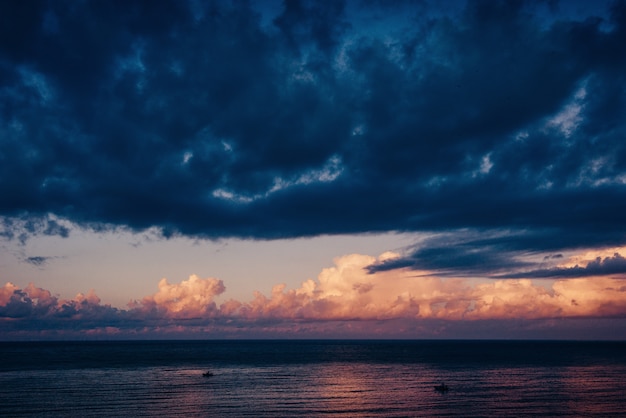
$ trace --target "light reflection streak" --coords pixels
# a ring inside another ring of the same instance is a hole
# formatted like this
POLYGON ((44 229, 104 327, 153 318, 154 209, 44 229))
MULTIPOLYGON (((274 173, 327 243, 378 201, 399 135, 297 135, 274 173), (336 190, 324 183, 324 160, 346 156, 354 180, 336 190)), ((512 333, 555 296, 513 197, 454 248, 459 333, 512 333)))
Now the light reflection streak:
POLYGON ((590 415, 594 414, 608 416, 616 416, 626 411, 614 411, 606 409, 612 404, 606 401, 611 399, 620 398, 626 401, 626 381, 623 376, 626 376, 626 367, 620 367, 612 366, 610 374, 607 370, 608 366, 589 366, 585 367, 571 367, 564 370, 561 379, 566 393, 571 394, 568 403, 570 410, 575 411, 582 415, 590 415))

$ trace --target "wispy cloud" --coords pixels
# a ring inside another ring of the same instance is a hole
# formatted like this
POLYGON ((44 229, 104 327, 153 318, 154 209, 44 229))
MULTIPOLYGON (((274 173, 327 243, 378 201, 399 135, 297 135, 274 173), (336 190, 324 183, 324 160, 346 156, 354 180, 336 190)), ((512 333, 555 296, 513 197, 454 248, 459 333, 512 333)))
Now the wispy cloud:
POLYGON ((603 258, 597 257, 592 261, 590 261, 584 266, 575 265, 570 267, 557 267, 520 272, 501 276, 499 277, 520 278, 557 278, 561 277, 568 278, 586 277, 593 276, 622 275, 626 275, 626 259, 617 252, 613 256, 603 258))
POLYGON ((38 256, 31 256, 25 258, 24 261, 25 262, 34 266, 40 267, 43 266, 49 261, 50 257, 38 256))

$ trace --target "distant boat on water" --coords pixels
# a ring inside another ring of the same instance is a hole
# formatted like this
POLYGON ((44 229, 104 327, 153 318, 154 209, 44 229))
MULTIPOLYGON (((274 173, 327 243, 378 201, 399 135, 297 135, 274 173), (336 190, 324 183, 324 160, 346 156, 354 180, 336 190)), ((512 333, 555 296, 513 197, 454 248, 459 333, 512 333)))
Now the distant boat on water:
POLYGON ((442 393, 446 392, 450 389, 449 388, 445 383, 442 383, 442 384, 434 386, 435 391, 442 393))
POLYGON ((215 375, 210 371, 208 371, 204 373, 201 375, 204 377, 211 377, 215 375))

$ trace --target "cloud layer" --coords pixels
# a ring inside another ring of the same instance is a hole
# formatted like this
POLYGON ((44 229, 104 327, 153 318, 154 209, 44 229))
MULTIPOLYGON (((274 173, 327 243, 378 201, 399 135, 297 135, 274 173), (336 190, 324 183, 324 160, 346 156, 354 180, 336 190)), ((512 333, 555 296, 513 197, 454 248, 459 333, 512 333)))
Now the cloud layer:
MULTIPOLYGON (((193 276, 177 285, 162 279, 156 293, 118 309, 102 303, 93 292, 66 301, 32 285, 20 289, 9 283, 0 292, 0 318, 8 336, 37 330, 141 333, 161 330, 233 333, 273 332, 346 333, 378 329, 384 334, 393 322, 397 335, 420 335, 458 323, 498 321, 623 317, 626 227, 626 1, 596 2, 573 11, 569 2, 460 0, 445 10, 437 2, 317 1, 262 2, 130 1, 121 2, 33 0, 27 3, 0 3, 0 237, 24 243, 33 235, 69 237, 73 229, 155 231, 166 237, 270 239, 389 231, 418 232, 421 240, 398 255, 381 257, 347 256, 296 290, 277 285, 270 295, 255 294, 252 300, 216 302, 225 292, 224 282, 193 276), (596 248, 596 254, 573 259, 580 251, 596 248), (550 279, 550 286, 531 279, 550 279)), ((31 253, 21 261, 43 269, 51 256, 31 253)))
POLYGON ((269 238, 380 231, 451 231, 468 228, 479 233, 511 231, 519 247, 529 247, 528 236, 561 249, 583 245, 624 245, 626 201, 626 127, 623 116, 626 111, 626 3, 600 4, 583 16, 564 14, 565 6, 519 1, 461 1, 449 12, 403 3, 390 7, 373 2, 287 2, 283 5, 222 2, 162 1, 157 4, 135 0, 126 2, 35 2, 0 5, 0 211, 2 236, 23 238, 31 234, 69 235, 65 222, 94 229, 122 227, 137 231, 156 226, 166 235, 269 238))
MULTIPOLYGON (((225 287, 221 280, 214 278, 200 278, 194 275, 177 284, 171 284, 164 278, 159 283, 157 292, 138 301, 131 301, 126 309, 118 309, 102 303, 94 291, 77 295, 73 300, 63 300, 32 284, 22 290, 8 282, 0 291, 0 329, 4 338, 33 338, 89 335, 115 337, 193 336, 205 338, 266 336, 305 337, 370 336, 423 338, 464 336, 458 329, 465 327, 465 332, 490 324, 490 338, 508 336, 507 331, 511 326, 538 327, 562 331, 563 324, 573 320, 612 320, 613 332, 602 336, 608 338, 626 337, 626 278, 623 274, 571 279, 559 279, 548 285, 528 279, 511 279, 482 282, 456 278, 441 278, 425 272, 419 274, 409 269, 370 273, 366 268, 374 263, 391 259, 397 255, 387 253, 378 258, 356 254, 335 258, 334 266, 324 269, 315 280, 309 279, 296 289, 287 289, 285 285, 276 285, 269 296, 255 292, 253 299, 247 302, 228 300, 217 306, 215 299, 224 293, 225 287)), ((577 338, 588 338, 583 327, 577 338)))

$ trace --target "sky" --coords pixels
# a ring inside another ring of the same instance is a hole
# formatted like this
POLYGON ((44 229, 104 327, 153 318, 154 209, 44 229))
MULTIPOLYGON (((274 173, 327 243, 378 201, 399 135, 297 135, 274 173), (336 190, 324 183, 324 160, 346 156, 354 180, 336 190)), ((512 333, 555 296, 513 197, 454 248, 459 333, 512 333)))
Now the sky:
POLYGON ((626 339, 626 1, 428 1, 168 1, 0 1, 0 340, 190 338, 475 338, 626 339))

